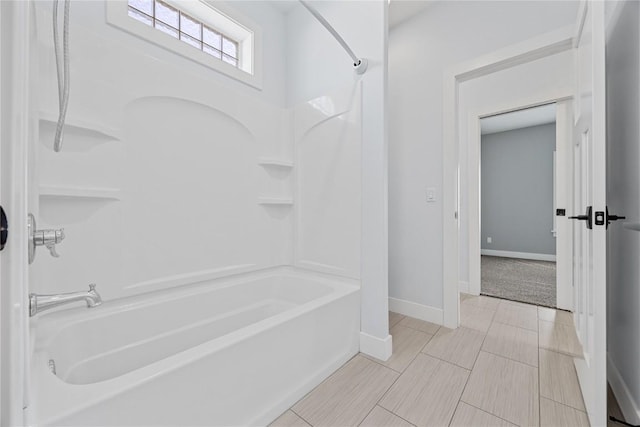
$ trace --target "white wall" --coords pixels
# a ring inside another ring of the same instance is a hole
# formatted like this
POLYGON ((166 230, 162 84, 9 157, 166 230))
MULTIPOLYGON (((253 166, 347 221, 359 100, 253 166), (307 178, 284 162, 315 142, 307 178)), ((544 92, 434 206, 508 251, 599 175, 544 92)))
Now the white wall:
POLYGON ((257 163, 261 157, 279 157, 290 150, 290 124, 286 104, 285 29, 283 14, 262 2, 235 2, 231 5, 261 26, 265 37, 263 90, 256 89, 106 24, 104 2, 71 2, 71 91, 65 142, 61 153, 52 152, 53 119, 57 111, 57 94, 51 35, 50 2, 38 3, 39 79, 40 141, 37 145, 36 190, 40 195, 37 205, 32 207, 41 227, 66 227, 67 238, 58 248, 62 258, 53 258, 41 248, 32 266, 31 292, 54 293, 85 289, 89 283, 96 283, 102 296, 107 300, 245 271, 292 263, 292 218, 290 206, 272 208, 258 204, 259 197, 276 195, 291 182, 257 163))
MULTIPOLYGON (((638 120, 640 113, 640 4, 636 2, 612 2, 612 16, 607 28, 606 61, 607 83, 607 136, 608 140, 607 157, 607 201, 611 214, 626 215, 624 222, 640 222, 640 168, 640 124, 638 120)), ((607 330, 609 366, 608 372, 609 380, 627 422, 634 424, 640 424, 640 321, 638 308, 640 301, 640 266, 637 261, 640 256, 640 233, 627 229, 618 221, 610 226, 608 232, 608 279, 607 283, 608 315, 607 330)))
POLYGON ((442 87, 444 70, 453 65, 552 30, 574 23, 578 2, 481 2, 460 1, 456 2, 438 2, 420 14, 394 28, 390 35, 389 64, 390 130, 389 177, 390 282, 388 291, 391 297, 437 308, 443 307, 442 258, 442 115, 442 87), (426 189, 430 187, 435 187, 437 202, 426 203, 426 189))
POLYGON ((358 80, 362 80, 362 189, 362 254, 360 275, 362 282, 362 332, 386 349, 379 356, 388 350, 390 355, 390 341, 388 337, 387 300, 387 240, 386 125, 385 119, 386 85, 387 1, 348 2, 340 1, 314 1, 313 5, 338 31, 357 55, 369 60, 369 70, 361 77, 355 76, 350 58, 331 35, 306 10, 299 6, 290 12, 287 17, 288 47, 288 74, 289 85, 288 100, 291 106, 331 93, 339 88, 354 87, 358 80))

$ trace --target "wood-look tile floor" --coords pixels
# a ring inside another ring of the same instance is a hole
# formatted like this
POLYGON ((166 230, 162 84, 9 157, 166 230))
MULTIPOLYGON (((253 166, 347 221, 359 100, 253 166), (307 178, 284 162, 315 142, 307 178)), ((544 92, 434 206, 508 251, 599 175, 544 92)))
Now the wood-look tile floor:
POLYGON ((443 426, 469 427, 484 426, 589 426, 572 358, 581 352, 569 313, 483 296, 461 295, 461 327, 453 330, 395 313, 389 313, 390 330, 393 337, 394 355, 385 362, 360 354, 352 359, 272 423, 272 427, 360 426, 369 427, 398 426, 402 427, 443 426))

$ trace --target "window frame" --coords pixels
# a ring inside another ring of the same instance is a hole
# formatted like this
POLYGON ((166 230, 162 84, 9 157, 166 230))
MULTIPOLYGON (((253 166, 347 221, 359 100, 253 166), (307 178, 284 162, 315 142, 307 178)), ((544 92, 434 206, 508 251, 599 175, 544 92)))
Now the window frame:
MULTIPOLYGON (((128 0, 111 1, 105 0, 107 23, 122 30, 208 67, 258 89, 262 89, 262 32, 260 27, 248 18, 226 4, 218 1, 199 0, 198 2, 179 0, 159 0, 164 4, 179 11, 191 19, 201 23, 201 38, 204 39, 204 27, 236 43, 238 67, 223 61, 222 38, 221 39, 220 59, 180 39, 182 33, 178 27, 178 38, 165 33, 154 26, 150 26, 137 20, 129 15, 129 5, 128 0), (245 33, 250 35, 241 40, 234 39, 233 35, 228 35, 217 26, 213 25, 211 20, 206 17, 195 16, 192 12, 195 2, 201 10, 205 10, 202 5, 206 6, 214 10, 216 16, 222 15, 227 21, 224 26, 234 25, 245 33)), ((156 24, 154 16, 152 24, 156 24)), ((167 25, 162 20, 157 21, 167 25)), ((201 40, 201 46, 205 42, 201 40)))

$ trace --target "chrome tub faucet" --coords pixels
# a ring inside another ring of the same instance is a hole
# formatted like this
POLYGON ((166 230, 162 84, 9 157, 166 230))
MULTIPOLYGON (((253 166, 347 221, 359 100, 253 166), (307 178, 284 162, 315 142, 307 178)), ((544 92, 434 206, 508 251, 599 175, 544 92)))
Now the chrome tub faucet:
POLYGON ((31 317, 34 316, 40 312, 69 303, 80 301, 86 302, 87 307, 90 308, 98 306, 102 304, 102 299, 98 292, 95 290, 96 286, 95 284, 89 284, 89 292, 77 292, 49 295, 38 295, 34 293, 29 294, 29 313, 31 317))

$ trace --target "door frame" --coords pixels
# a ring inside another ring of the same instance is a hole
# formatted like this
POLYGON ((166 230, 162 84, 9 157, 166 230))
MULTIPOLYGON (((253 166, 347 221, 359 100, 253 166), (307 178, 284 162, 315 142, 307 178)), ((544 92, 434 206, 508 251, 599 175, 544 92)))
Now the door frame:
POLYGON ((3 101, 0 110, 0 200, 4 207, 9 221, 9 237, 0 257, 1 268, 0 273, 0 317, 2 324, 0 331, 0 346, 2 357, 0 368, 0 424, 5 425, 25 425, 24 409, 28 402, 28 350, 29 344, 27 216, 29 200, 28 186, 29 180, 29 154, 35 116, 31 108, 31 78, 33 70, 30 65, 33 42, 32 1, 18 2, 0 2, 0 89, 3 101))
POLYGON ((460 119, 459 88, 461 83, 480 77, 572 49, 575 27, 571 25, 539 36, 452 67, 445 72, 443 86, 443 235, 443 322, 445 327, 454 328, 459 327, 459 214, 459 172, 460 168, 458 124, 460 119))
MULTIPOLYGON (((481 289, 481 159, 480 153, 481 141, 481 119, 497 115, 553 103, 556 104, 556 157, 555 166, 556 178, 554 184, 554 202, 570 213, 571 196, 572 158, 569 154, 572 146, 572 92, 558 91, 554 97, 545 96, 522 99, 518 105, 500 104, 488 104, 470 113, 468 120, 468 152, 470 168, 466 185, 469 194, 467 222, 469 239, 468 240, 468 249, 469 293, 473 295, 480 295, 481 289)), ((556 295, 558 308, 573 311, 572 271, 571 267, 572 257, 572 225, 567 216, 561 217, 556 216, 556 242, 557 274, 556 295)))

